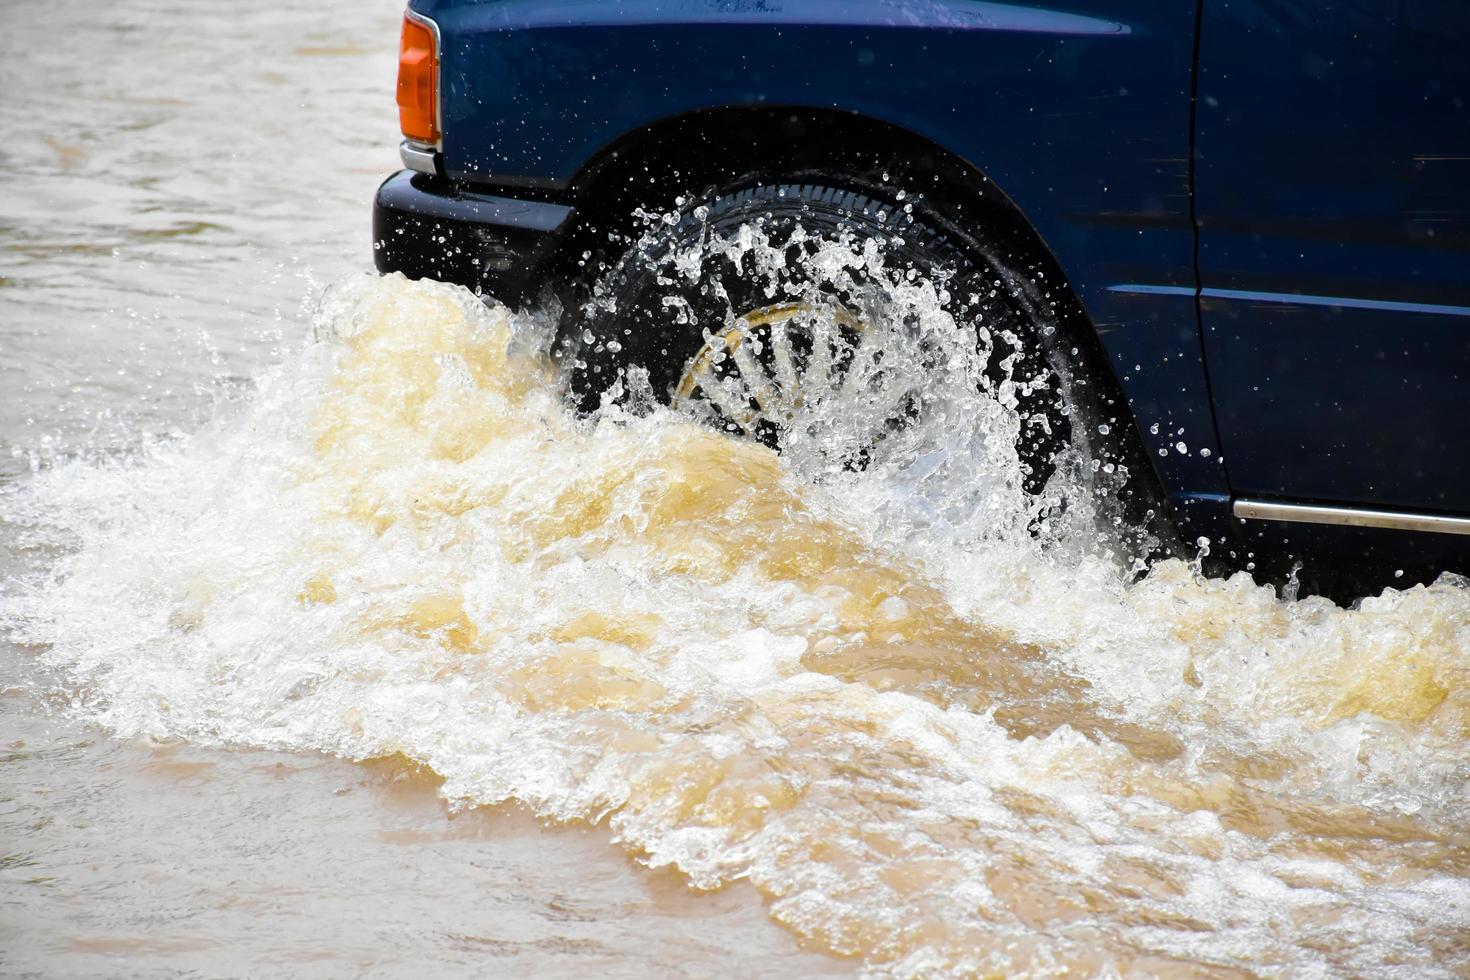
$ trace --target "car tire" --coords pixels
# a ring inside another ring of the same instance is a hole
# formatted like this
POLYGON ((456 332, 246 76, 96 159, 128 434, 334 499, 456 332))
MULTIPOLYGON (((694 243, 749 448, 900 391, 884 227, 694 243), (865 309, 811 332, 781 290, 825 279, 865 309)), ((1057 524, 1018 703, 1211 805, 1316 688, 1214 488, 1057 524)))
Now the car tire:
MULTIPOLYGON (((1075 348, 1061 343, 1061 331, 1036 309, 1036 287, 1027 273, 1013 267, 1003 244, 982 242, 952 226, 938 208, 890 189, 842 187, 838 182, 759 182, 683 200, 675 212, 651 217, 645 230, 601 271, 588 300, 575 305, 564 324, 565 361, 570 365, 570 388, 583 410, 594 410, 608 395, 626 391, 630 368, 647 375, 642 389, 666 404, 675 401, 691 360, 710 342, 709 328, 770 306, 773 279, 750 255, 706 246, 738 236, 744 226, 758 228, 772 247, 785 253, 784 274, 799 280, 805 275, 800 256, 833 239, 878 243, 885 255, 884 269, 904 280, 940 278, 949 297, 947 309, 957 320, 984 324, 994 341, 986 371, 992 376, 1009 375, 1021 422, 1017 445, 1026 493, 1041 494, 1067 448, 1074 445, 1074 424, 1085 412, 1069 388, 1081 369, 1075 348)), ((1130 486, 1113 488, 1122 505, 1114 509, 1138 527, 1157 524, 1159 494, 1130 486)), ((1097 437, 1091 424, 1077 433, 1080 452, 1093 459, 1112 456, 1122 463, 1119 473, 1145 470, 1148 464, 1097 437)), ((1147 528, 1142 536, 1155 543, 1159 539, 1147 528)), ((1158 550, 1152 544, 1128 551, 1158 550)))

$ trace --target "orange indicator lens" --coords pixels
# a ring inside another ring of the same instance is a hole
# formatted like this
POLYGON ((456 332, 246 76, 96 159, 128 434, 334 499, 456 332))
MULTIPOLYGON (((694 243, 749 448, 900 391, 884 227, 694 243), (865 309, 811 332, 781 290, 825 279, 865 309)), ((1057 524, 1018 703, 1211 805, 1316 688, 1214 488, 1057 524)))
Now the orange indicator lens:
POLYGON ((426 144, 436 144, 439 139, 437 100, 438 65, 435 35, 428 26, 405 15, 401 37, 397 94, 401 131, 409 139, 426 144))

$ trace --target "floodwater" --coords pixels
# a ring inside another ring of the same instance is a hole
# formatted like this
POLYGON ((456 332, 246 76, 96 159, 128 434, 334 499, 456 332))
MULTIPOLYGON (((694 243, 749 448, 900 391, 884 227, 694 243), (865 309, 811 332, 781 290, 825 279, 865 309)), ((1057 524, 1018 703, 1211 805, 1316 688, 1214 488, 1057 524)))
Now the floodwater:
MULTIPOLYGON (((784 457, 662 411, 578 418, 567 409, 544 324, 442 285, 368 275, 366 201, 395 160, 391 95, 397 5, 329 3, 291 11, 226 4, 62 2, 0 13, 0 114, 8 136, 0 163, 0 630, 0 973, 37 976, 488 975, 574 976, 899 975, 1455 976, 1470 972, 1470 587, 1455 576, 1342 609, 1165 563, 1133 582, 1093 528, 1086 488, 1059 477, 1051 493, 1072 502, 1038 534, 1005 436, 1017 423, 951 359, 936 415, 859 473, 792 446, 784 457)), ((902 300, 933 337, 974 341, 920 282, 902 300)))

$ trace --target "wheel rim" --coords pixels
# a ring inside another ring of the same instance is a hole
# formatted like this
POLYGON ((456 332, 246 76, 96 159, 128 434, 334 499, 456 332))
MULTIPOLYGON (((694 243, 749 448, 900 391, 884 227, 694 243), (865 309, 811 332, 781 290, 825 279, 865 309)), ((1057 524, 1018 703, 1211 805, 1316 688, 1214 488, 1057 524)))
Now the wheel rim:
POLYGON ((891 369, 897 355, 890 349, 899 336, 894 330, 874 329, 845 307, 796 302, 771 305, 746 313, 711 335, 687 363, 672 394, 671 405, 721 429, 779 450, 790 449, 793 441, 804 441, 827 459, 839 459, 846 465, 865 464, 867 453, 895 427, 895 420, 912 415, 913 386, 891 369))

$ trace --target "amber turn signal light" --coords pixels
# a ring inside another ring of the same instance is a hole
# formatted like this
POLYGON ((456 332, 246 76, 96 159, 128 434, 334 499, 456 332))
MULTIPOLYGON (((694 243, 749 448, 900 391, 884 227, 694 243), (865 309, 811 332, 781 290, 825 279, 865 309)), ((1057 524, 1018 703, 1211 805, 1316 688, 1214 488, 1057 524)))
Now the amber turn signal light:
POLYGON ((438 57, 435 33, 428 25, 405 13, 401 36, 397 96, 401 131, 408 139, 425 144, 436 144, 440 137, 438 121, 438 57))

